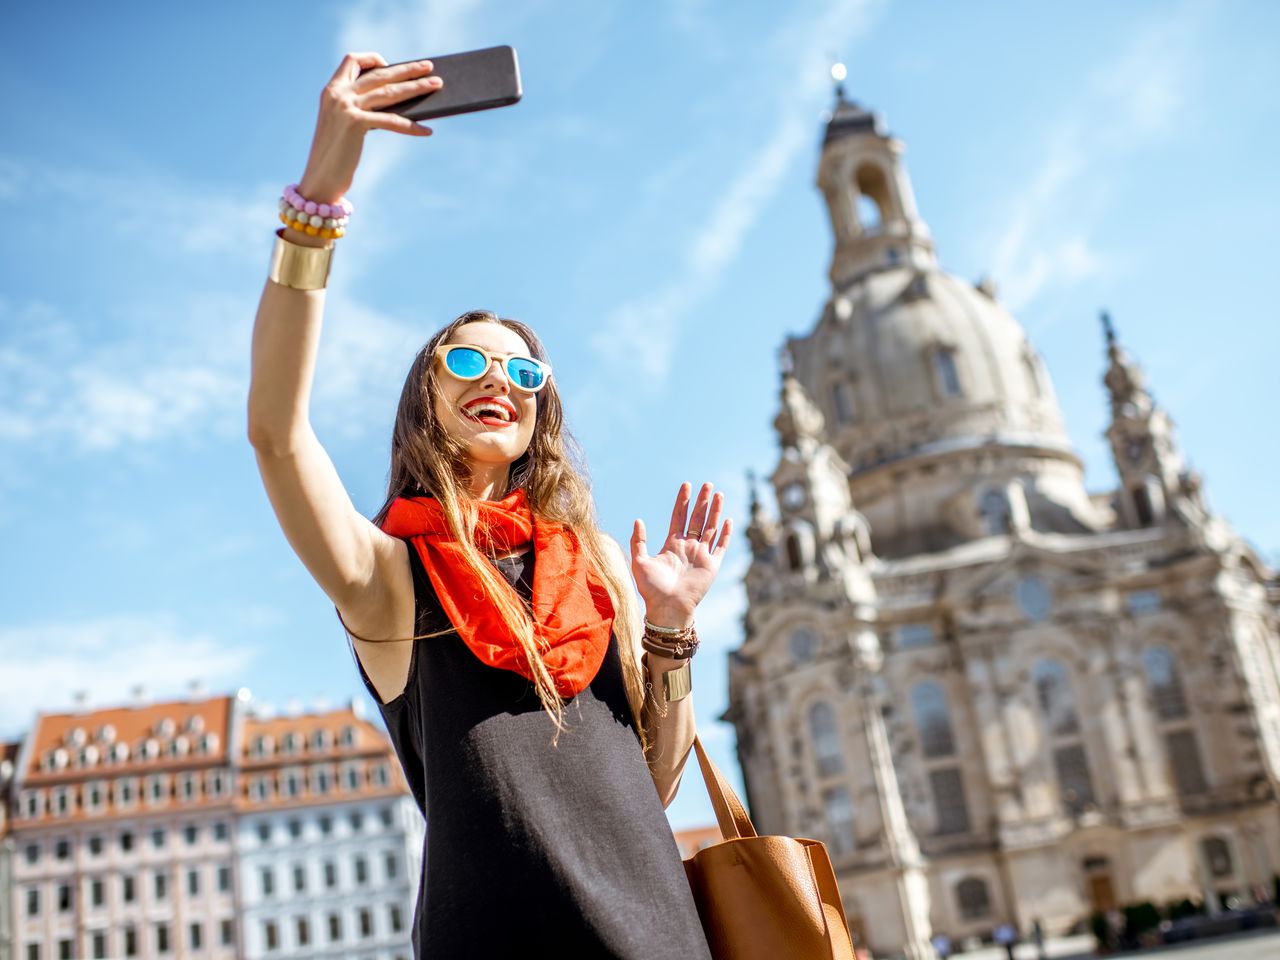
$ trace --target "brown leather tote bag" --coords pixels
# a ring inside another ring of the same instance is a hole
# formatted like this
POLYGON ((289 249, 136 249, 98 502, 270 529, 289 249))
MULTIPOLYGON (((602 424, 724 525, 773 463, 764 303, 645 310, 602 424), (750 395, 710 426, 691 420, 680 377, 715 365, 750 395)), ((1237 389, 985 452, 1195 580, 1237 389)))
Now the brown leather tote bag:
POLYGON ((781 836, 758 836, 741 801, 707 754, 695 735, 694 746, 724 841, 707 846, 683 862, 713 957, 718 960, 854 960, 854 952, 834 873, 825 846, 819 841, 781 836))

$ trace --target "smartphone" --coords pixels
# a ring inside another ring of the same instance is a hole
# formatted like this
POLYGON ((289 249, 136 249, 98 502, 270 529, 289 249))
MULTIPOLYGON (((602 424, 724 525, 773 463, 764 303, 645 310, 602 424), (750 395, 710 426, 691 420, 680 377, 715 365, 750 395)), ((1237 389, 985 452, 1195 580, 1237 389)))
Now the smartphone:
POLYGON ((436 57, 414 58, 431 60, 434 68, 430 76, 440 76, 444 85, 438 90, 376 109, 397 114, 418 121, 511 105, 521 100, 522 92, 516 53, 512 47, 504 45, 436 57))

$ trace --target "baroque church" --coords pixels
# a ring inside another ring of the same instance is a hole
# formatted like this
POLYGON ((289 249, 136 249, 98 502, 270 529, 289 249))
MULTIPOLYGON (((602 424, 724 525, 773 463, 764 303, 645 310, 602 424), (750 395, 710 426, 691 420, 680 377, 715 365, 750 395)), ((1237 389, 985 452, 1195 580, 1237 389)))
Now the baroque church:
POLYGON ((852 929, 876 954, 931 958, 930 935, 982 936, 1002 921, 1059 934, 1099 912, 1138 902, 1204 901, 1211 911, 1268 894, 1280 866, 1280 581, 1247 543, 1207 506, 1200 479, 1182 460, 1171 425, 1105 316, 1107 435, 1120 481, 1115 491, 1088 493, 1043 361, 988 282, 974 285, 941 270, 895 139, 876 116, 840 93, 824 137, 817 177, 834 233, 830 296, 810 333, 789 338, 783 351, 774 510, 752 497, 744 642, 729 657, 729 708, 751 813, 760 832, 821 838, 832 856, 852 929))

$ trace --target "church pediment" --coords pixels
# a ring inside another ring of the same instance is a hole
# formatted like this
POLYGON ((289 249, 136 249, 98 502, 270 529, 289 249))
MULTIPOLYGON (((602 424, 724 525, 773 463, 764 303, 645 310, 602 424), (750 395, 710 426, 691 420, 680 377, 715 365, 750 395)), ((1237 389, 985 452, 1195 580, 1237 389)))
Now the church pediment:
POLYGON ((1105 578, 1103 561, 1099 557, 1063 554, 1023 541, 1015 541, 1009 553, 1002 558, 982 567, 957 572, 949 576, 943 595, 944 602, 954 607, 981 606, 991 602, 1007 602, 1011 599, 1034 619, 1039 607, 1047 598, 1039 595, 1042 590, 1052 592, 1054 586, 1069 583, 1074 591, 1090 583, 1102 584, 1105 578))

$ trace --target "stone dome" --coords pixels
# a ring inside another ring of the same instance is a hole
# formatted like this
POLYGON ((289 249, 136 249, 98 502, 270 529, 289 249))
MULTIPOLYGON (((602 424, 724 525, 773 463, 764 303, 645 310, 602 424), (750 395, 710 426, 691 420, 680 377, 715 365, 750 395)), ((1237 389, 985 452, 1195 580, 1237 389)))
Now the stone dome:
POLYGON ((855 471, 932 451, 1000 441, 1052 449, 1072 457, 1051 381, 1019 323, 995 300, 992 294, 937 269, 899 268, 872 272, 832 297, 812 333, 788 341, 795 372, 825 416, 829 440, 855 471))

